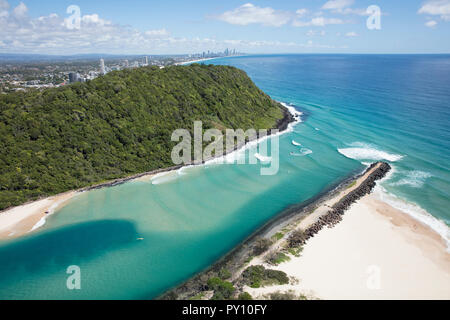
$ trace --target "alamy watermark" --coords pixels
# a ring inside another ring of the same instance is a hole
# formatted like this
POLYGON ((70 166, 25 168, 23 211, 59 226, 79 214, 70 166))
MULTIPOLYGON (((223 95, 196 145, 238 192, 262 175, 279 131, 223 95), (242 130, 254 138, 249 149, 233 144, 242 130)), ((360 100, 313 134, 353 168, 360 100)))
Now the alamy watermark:
POLYGON ((376 5, 372 5, 367 8, 366 12, 369 16, 366 22, 366 25, 369 30, 381 30, 381 8, 376 5))
POLYGON ((380 290, 381 288, 381 268, 377 265, 372 265, 367 267, 366 272, 368 275, 366 282, 366 285, 369 290, 380 290))
POLYGON ((65 26, 70 30, 79 30, 81 27, 81 10, 79 6, 75 5, 71 5, 67 8, 66 13, 71 15, 69 17, 65 19, 65 26))
POLYGON ((254 129, 249 129, 245 131, 242 129, 225 129, 225 135, 219 129, 207 129, 203 134, 203 123, 200 121, 194 121, 194 137, 191 136, 191 132, 186 129, 178 129, 173 132, 171 138, 172 142, 180 142, 172 149, 171 156, 172 162, 176 165, 198 165, 210 160, 215 159, 215 163, 242 164, 258 164, 258 160, 262 165, 260 172, 261 175, 275 175, 279 169, 279 144, 278 129, 274 129, 270 130, 270 137, 267 129, 262 129, 258 131, 254 129), (234 151, 252 141, 248 148, 249 151, 249 157, 240 156, 234 151), (270 139, 270 156, 268 153, 268 147, 270 139), (209 143, 205 148, 204 143, 209 143))
POLYGON ((79 266, 76 265, 72 265, 67 268, 66 273, 70 275, 67 279, 66 281, 66 285, 67 289, 72 290, 80 290, 81 288, 81 270, 79 266))

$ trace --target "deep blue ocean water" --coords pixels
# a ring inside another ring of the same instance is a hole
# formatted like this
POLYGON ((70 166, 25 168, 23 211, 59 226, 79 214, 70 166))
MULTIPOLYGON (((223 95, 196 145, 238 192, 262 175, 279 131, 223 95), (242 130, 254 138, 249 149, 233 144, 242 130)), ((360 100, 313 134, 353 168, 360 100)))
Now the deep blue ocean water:
POLYGON ((377 160, 389 161, 395 170, 375 191, 377 196, 429 224, 448 240, 450 219, 450 55, 264 55, 211 60, 206 63, 232 65, 245 70, 255 83, 274 99, 293 105, 303 113, 303 121, 295 126, 293 130, 280 136, 280 170, 276 176, 260 176, 260 165, 210 165, 188 168, 148 181, 134 181, 118 186, 80 194, 48 219, 44 227, 29 236, 0 244, 0 299, 139 299, 152 298, 210 265, 264 223, 291 205, 306 201, 377 160), (81 290, 68 290, 66 286, 66 268, 75 264, 81 268, 81 290))

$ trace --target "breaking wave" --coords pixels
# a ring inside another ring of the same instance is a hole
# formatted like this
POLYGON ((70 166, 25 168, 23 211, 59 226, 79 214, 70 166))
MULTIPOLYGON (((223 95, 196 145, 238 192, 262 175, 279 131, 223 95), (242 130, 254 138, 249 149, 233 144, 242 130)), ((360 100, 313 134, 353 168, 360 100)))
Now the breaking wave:
POLYGON ((401 160, 404 156, 396 154, 385 152, 387 151, 380 150, 371 145, 366 144, 362 143, 354 143, 348 148, 339 148, 338 152, 345 156, 345 157, 357 160, 374 160, 378 161, 385 160, 389 161, 394 162, 401 160))
POLYGON ((432 177, 431 173, 415 170, 414 171, 407 172, 405 177, 396 182, 391 183, 391 186, 410 186, 416 188, 421 188, 425 182, 426 179, 432 177))

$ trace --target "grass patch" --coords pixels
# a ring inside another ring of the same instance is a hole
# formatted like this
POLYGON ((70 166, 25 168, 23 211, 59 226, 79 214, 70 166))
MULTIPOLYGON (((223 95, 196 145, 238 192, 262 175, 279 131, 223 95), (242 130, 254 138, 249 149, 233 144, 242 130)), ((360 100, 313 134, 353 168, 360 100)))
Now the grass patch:
POLYGON ((275 234, 270 238, 274 241, 277 241, 283 238, 284 234, 283 232, 278 232, 275 234))
POLYGON ((271 254, 268 256, 266 261, 270 264, 274 265, 278 265, 284 262, 286 262, 290 260, 290 257, 284 253, 282 252, 277 252, 272 254, 271 254))
POLYGON ((296 257, 300 257, 301 255, 302 250, 303 252, 303 247, 299 247, 295 248, 289 248, 287 249, 288 253, 296 257))
POLYGON ((356 180, 354 181, 350 184, 348 185, 346 189, 352 188, 352 187, 356 185, 357 181, 356 180))
POLYGON ((196 295, 189 298, 189 300, 203 300, 203 299, 205 296, 205 292, 201 292, 196 295))
POLYGON ((301 295, 297 296, 294 291, 290 290, 286 292, 279 292, 279 291, 272 293, 268 295, 270 300, 307 300, 307 298, 305 295, 301 295))
POLYGON ((250 255, 252 256, 247 257, 247 258, 244 262, 244 264, 248 264, 253 260, 254 256, 250 255))
POLYGON ((224 268, 221 268, 221 269, 218 274, 219 278, 223 280, 227 280, 227 279, 231 278, 232 275, 230 271, 224 268))

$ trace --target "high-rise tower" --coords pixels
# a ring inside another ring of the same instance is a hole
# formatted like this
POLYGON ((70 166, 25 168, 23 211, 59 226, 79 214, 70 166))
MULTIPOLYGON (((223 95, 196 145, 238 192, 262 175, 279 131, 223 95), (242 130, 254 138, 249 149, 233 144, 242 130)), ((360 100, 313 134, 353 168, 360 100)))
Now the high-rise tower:
POLYGON ((106 74, 106 70, 105 66, 104 59, 100 59, 100 72, 103 76, 104 75, 106 74))

